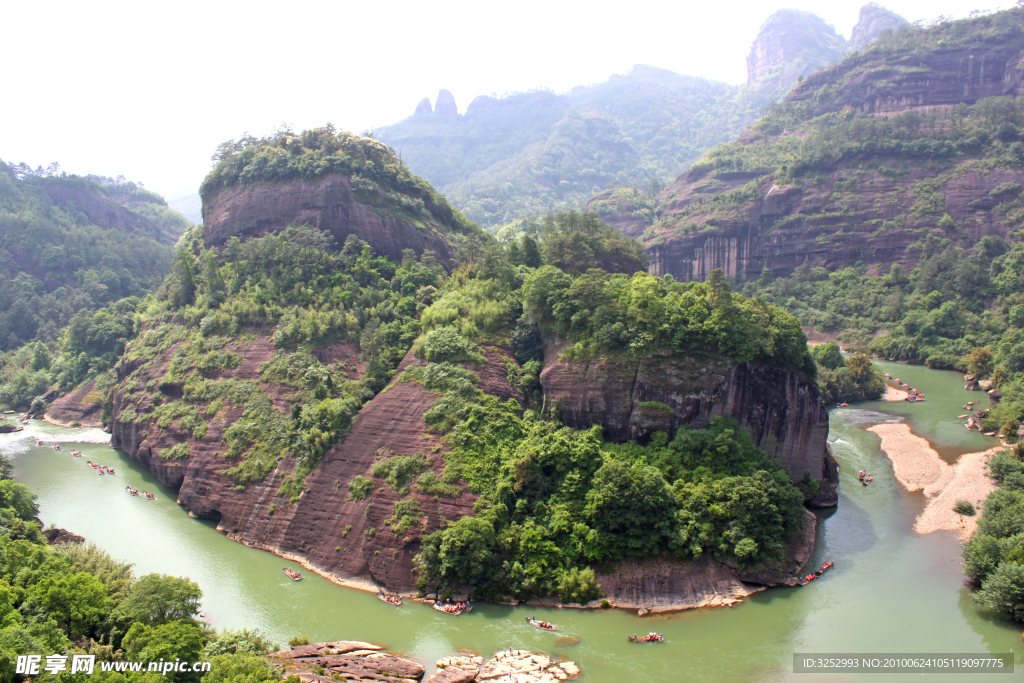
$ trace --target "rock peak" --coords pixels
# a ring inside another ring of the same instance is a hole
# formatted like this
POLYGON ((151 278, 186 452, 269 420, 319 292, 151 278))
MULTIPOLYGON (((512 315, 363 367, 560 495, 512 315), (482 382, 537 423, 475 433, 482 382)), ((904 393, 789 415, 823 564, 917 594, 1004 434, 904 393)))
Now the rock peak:
POLYGON ((430 114, 433 110, 429 98, 425 97, 418 103, 415 109, 414 115, 430 114))
POLYGON ((453 121, 457 119, 458 113, 456 102, 454 97, 451 92, 446 89, 440 89, 435 105, 435 112, 440 115, 453 121))
POLYGON ((873 2, 865 5, 861 8, 858 22, 852 29, 850 44, 850 50, 861 50, 877 39, 882 32, 888 29, 895 30, 908 23, 907 19, 873 2))
POLYGON ((747 60, 748 76, 748 85, 758 89, 778 89, 782 92, 789 90, 797 81, 800 76, 806 76, 823 66, 841 58, 846 51, 846 40, 820 17, 804 10, 783 9, 774 13, 765 21, 753 43, 747 60))

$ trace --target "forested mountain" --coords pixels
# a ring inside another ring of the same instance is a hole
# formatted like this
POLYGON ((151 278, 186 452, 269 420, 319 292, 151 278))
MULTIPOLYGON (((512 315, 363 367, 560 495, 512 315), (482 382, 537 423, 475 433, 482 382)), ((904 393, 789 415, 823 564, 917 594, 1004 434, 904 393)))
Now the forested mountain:
MULTIPOLYGON (((711 147, 734 137, 755 118, 758 108, 784 94, 800 78, 846 54, 846 40, 817 16, 795 10, 782 10, 769 17, 754 40, 748 60, 748 87, 737 87, 638 64, 627 75, 615 75, 603 84, 577 87, 565 94, 547 92, 521 93, 500 98, 477 97, 460 116, 449 91, 442 91, 437 111, 432 111, 428 99, 420 102, 414 115, 396 124, 374 130, 374 135, 394 148, 415 172, 425 177, 475 221, 486 228, 582 205, 592 196, 614 186, 656 194, 662 184, 680 173, 711 147)), ((855 30, 859 44, 869 42, 899 17, 873 5, 866 8, 855 30)))
POLYGON ((1021 9, 926 28, 906 26, 884 35, 870 47, 804 79, 793 92, 734 141, 711 150, 649 207, 598 205, 607 220, 633 234, 643 233, 653 269, 683 279, 702 279, 716 267, 739 279, 758 277, 765 268, 774 276, 787 276, 804 263, 834 270, 858 262, 885 271, 895 261, 910 269, 931 242, 949 240, 969 248, 985 235, 1007 237, 1017 228, 1017 189, 1022 182, 1021 72, 1017 67, 1024 44, 1021 9))
POLYGON ((408 164, 464 210, 468 217, 485 226, 498 225, 514 219, 581 205, 595 193, 611 185, 647 187, 673 177, 709 147, 738 133, 756 108, 756 100, 742 95, 737 87, 682 75, 639 64, 630 72, 598 85, 575 88, 565 95, 542 91, 498 98, 477 96, 462 115, 451 116, 424 111, 396 124, 373 131, 375 136, 395 149, 408 164))
POLYGON ((7 352, 0 355, 0 404, 23 406, 50 386, 60 374, 66 387, 71 385, 90 368, 75 366, 78 355, 88 345, 106 348, 106 368, 118 356, 131 325, 132 297, 142 296, 162 283, 171 262, 172 246, 189 222, 169 209, 162 198, 135 183, 94 176, 83 177, 61 174, 57 168, 31 170, 23 164, 12 166, 0 162, 0 311, 0 350, 7 352), (74 330, 100 308, 111 305, 108 329, 87 338, 74 330))
MULTIPOLYGON (((837 64, 805 77, 794 90, 733 142, 715 147, 656 199, 621 191, 593 203, 622 231, 643 236, 653 271, 684 280, 716 279, 724 268, 748 296, 781 306, 817 331, 837 333, 854 355, 844 358, 834 343, 814 351, 822 397, 835 401, 877 397, 884 386, 870 374, 870 356, 956 369, 991 383, 992 408, 975 413, 984 432, 997 433, 1014 448, 992 458, 989 468, 1001 487, 986 499, 977 532, 964 549, 965 571, 977 590, 972 594, 980 604, 1019 621, 1024 620, 1024 380, 1024 244, 1020 241, 1024 207, 1020 194, 1024 185, 1024 8, 923 27, 900 25, 837 64)), ((896 21, 874 10, 862 21, 868 28, 896 21)), ((956 509, 961 514, 976 514, 965 500, 956 509)))
MULTIPOLYGON (((810 531, 803 503, 835 505, 835 468, 824 447, 828 422, 813 382, 815 367, 795 317, 732 292, 723 277, 701 285, 647 275, 641 246, 588 213, 555 214, 506 246, 480 230, 380 142, 328 128, 226 142, 203 186, 205 224, 191 227, 179 243, 171 273, 156 293, 130 305, 133 323, 117 370, 85 377, 88 384, 49 407, 65 421, 85 421, 89 401, 101 401, 114 444, 148 467, 196 517, 215 519, 235 537, 285 554, 301 553, 312 567, 336 577, 373 580, 393 590, 474 588, 476 596, 557 595, 566 602, 587 602, 601 591, 600 567, 615 559, 697 561, 736 583, 751 571, 763 582, 780 582, 798 567, 797 553, 810 531), (599 402, 590 387, 606 388, 599 402)), ((101 311, 83 329, 103 327, 101 311)), ((609 589, 609 601, 629 600, 609 589)))

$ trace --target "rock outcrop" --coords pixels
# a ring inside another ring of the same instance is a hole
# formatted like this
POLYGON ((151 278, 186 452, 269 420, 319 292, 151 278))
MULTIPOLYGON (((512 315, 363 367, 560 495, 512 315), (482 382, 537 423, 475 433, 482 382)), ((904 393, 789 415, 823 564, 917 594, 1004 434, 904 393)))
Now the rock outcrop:
POLYGON ((786 468, 796 481, 807 475, 820 484, 813 505, 835 506, 835 464, 827 452, 828 418, 816 384, 795 373, 734 361, 718 355, 697 358, 662 352, 640 357, 602 358, 578 364, 560 359, 561 344, 547 348, 541 377, 546 405, 557 412, 564 423, 578 429, 600 424, 607 438, 615 440, 641 439, 657 431, 668 431, 685 424, 702 429, 716 414, 735 419, 750 433, 754 443, 786 468))
POLYGON ((415 224, 395 214, 359 200, 353 192, 351 176, 330 175, 315 180, 297 180, 265 184, 229 187, 208 198, 204 204, 203 236, 207 246, 220 245, 233 236, 244 238, 281 231, 288 226, 307 224, 330 233, 340 247, 348 236, 353 235, 373 245, 376 252, 401 263, 403 249, 412 249, 418 256, 425 250, 432 250, 447 268, 455 251, 445 237, 446 229, 435 222, 415 224))
POLYGON ((71 392, 57 399, 48 407, 43 419, 53 424, 64 427, 102 427, 102 413, 103 393, 97 390, 94 379, 78 387, 71 392))
POLYGON ((846 41, 832 27, 819 17, 809 12, 790 9, 783 9, 774 13, 765 21, 753 42, 747 60, 748 85, 757 89, 770 88, 784 93, 802 76, 806 76, 823 66, 841 58, 846 50, 846 41))
POLYGON ((862 50, 877 39, 884 30, 895 30, 908 23, 906 19, 892 11, 874 3, 869 3, 861 8, 857 24, 853 27, 849 44, 850 50, 862 50))
MULTIPOLYGON (((439 477, 443 471, 443 446, 422 417, 438 396, 416 382, 401 382, 399 376, 407 368, 423 363, 408 353, 389 387, 363 406, 344 439, 332 447, 306 481, 306 491, 295 501, 278 493, 285 477, 295 471, 296 463, 286 457, 262 482, 239 488, 221 472, 237 463, 224 457, 224 430, 240 417, 244 406, 225 405, 221 419, 210 421, 208 431, 198 440, 174 424, 160 430, 146 411, 131 423, 112 419, 112 444, 148 468, 165 486, 178 491, 178 500, 194 517, 217 520, 219 530, 240 543, 272 551, 340 583, 367 589, 381 585, 394 592, 416 591, 413 558, 419 551, 421 538, 439 528, 443 522, 471 514, 476 496, 463 486, 455 497, 426 495, 414 489, 409 495, 418 502, 423 519, 401 534, 392 529, 395 503, 403 496, 377 479, 378 489, 364 500, 353 500, 347 485, 358 475, 370 477, 373 464, 385 454, 402 455, 423 454, 439 477), (160 453, 180 443, 188 444, 190 455, 184 460, 163 458, 160 453)), ((258 367, 276 352, 268 336, 229 347, 246 358, 238 368, 220 373, 220 377, 259 380, 258 367)), ((478 370, 480 390, 505 398, 518 396, 507 380, 501 351, 486 349, 487 366, 478 370)), ((163 375, 175 345, 135 378, 140 387, 163 375)), ((357 349, 340 345, 321 354, 348 368, 357 366, 357 349)), ((291 387, 263 384, 280 411, 290 410, 291 387)), ((114 416, 123 414, 126 397, 123 383, 114 396, 114 416)), ((180 387, 159 385, 168 398, 180 397, 180 387)), ((125 377, 137 368, 124 363, 118 372, 125 377)), ((358 379, 361 369, 349 378, 358 379)))
POLYGON ((414 115, 418 115, 429 114, 433 112, 433 110, 429 99, 425 97, 418 103, 415 109, 414 115))
POLYGON ((458 109, 453 95, 448 89, 441 89, 438 94, 434 109, 435 113, 443 117, 453 121, 458 119, 458 109))
POLYGON ((631 559, 617 563, 612 571, 598 574, 597 579, 605 598, 614 607, 639 610, 642 614, 665 612, 704 607, 720 607, 738 603, 750 595, 772 586, 795 586, 800 582, 796 575, 809 559, 814 549, 818 518, 808 510, 804 516, 802 532, 788 542, 788 559, 768 565, 742 569, 727 566, 706 557, 699 561, 685 562, 670 558, 631 559))

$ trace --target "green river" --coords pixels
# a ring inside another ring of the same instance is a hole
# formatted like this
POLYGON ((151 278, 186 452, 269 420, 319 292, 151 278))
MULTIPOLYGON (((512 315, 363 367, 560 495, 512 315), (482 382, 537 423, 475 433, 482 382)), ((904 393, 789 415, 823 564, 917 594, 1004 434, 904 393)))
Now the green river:
POLYGON ((560 610, 478 604, 472 613, 454 619, 411 601, 398 608, 379 602, 372 595, 333 584, 307 571, 304 582, 290 582, 280 569, 288 563, 268 553, 229 541, 209 523, 192 519, 147 472, 108 445, 109 436, 98 430, 70 430, 34 422, 21 433, 0 436, 0 449, 15 459, 16 478, 38 493, 41 519, 85 536, 119 558, 135 563, 138 575, 155 572, 186 576, 198 582, 204 593, 203 607, 219 628, 257 627, 281 643, 301 633, 315 640, 358 639, 376 642, 430 663, 458 649, 486 655, 510 646, 546 652, 578 662, 588 683, 694 681, 723 682, 772 681, 1024 681, 1024 661, 1016 655, 1016 674, 840 674, 793 674, 792 653, 976 653, 1024 651, 1019 628, 976 608, 963 584, 960 545, 950 532, 916 535, 911 527, 924 502, 921 493, 909 494, 893 480, 888 460, 879 451, 879 438, 863 429, 872 421, 896 415, 906 417, 915 432, 932 441, 946 459, 991 447, 996 441, 965 430, 957 416, 966 400, 988 401, 982 392, 964 392, 960 375, 893 363, 878 366, 928 394, 924 404, 872 402, 831 411, 831 439, 842 470, 839 508, 821 512, 818 547, 811 563, 834 560, 835 568, 807 587, 769 589, 732 608, 696 610, 642 618, 624 610, 560 610), (542 632, 527 625, 522 617, 534 613, 559 625, 560 634, 542 632), (667 640, 661 644, 628 644, 626 634, 661 631, 667 640), (156 502, 125 495, 125 484, 156 492, 156 502), (97 477, 86 459, 117 468, 115 477, 97 477), (864 467, 877 477, 871 487, 860 487, 855 474, 864 467), (66 443, 62 452, 36 445, 35 437, 66 443), (578 645, 560 644, 563 635, 578 637, 578 645), (76 443, 85 456, 75 459, 68 452, 76 443))

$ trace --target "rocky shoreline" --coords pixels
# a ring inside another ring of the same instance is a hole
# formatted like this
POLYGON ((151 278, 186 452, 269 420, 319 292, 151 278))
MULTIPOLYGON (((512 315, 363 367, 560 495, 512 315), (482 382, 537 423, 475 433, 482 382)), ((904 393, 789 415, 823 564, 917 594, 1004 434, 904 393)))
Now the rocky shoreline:
MULTIPOLYGON (((360 641, 337 641, 299 645, 268 655, 269 661, 283 668, 285 677, 295 675, 304 683, 333 683, 337 680, 368 682, 403 683, 423 680, 428 670, 421 662, 385 652, 383 646, 360 641)), ((546 654, 509 648, 495 653, 489 660, 474 654, 459 653, 444 657, 435 663, 436 669, 424 683, 472 683, 476 681, 495 683, 554 683, 574 679, 580 675, 580 669, 574 662, 561 660, 546 654)))

